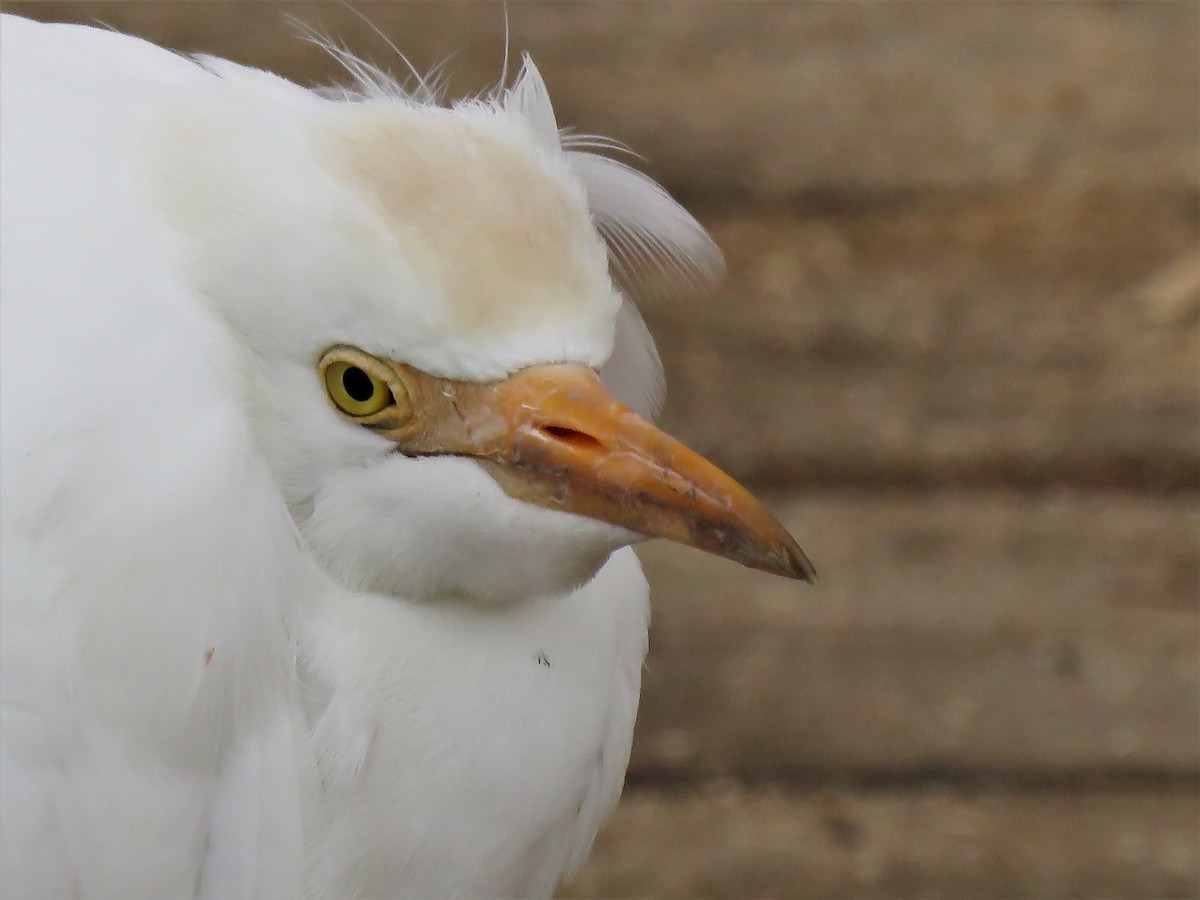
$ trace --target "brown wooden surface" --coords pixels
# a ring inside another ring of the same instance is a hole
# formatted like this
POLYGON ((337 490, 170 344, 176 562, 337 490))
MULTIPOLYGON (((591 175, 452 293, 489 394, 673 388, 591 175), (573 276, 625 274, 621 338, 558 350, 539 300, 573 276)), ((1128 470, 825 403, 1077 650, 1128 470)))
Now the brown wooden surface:
MULTIPOLYGON (((822 584, 810 590, 671 546, 645 548, 656 613, 628 792, 569 896, 1200 897, 1200 52, 1200 8, 1193 2, 663 2, 509 3, 513 50, 531 50, 547 79, 561 123, 627 140, 710 227, 729 258, 729 284, 714 296, 645 304, 670 377, 666 427, 766 493, 817 563, 822 584)), ((38 18, 100 20, 177 48, 218 53, 310 83, 337 80, 336 65, 292 34, 289 13, 401 73, 402 67, 381 39, 344 4, 152 3, 3 3, 38 18)), ((480 90, 497 78, 503 44, 504 10, 490 3, 354 3, 424 70, 451 54, 451 93, 480 90)))
POLYGON ((1141 287, 1180 261, 1200 259, 1197 211, 1163 198, 1123 192, 1063 196, 1032 190, 862 214, 718 216, 708 222, 728 256, 730 275, 726 288, 711 297, 647 306, 647 319, 660 340, 672 390, 665 422, 670 429, 744 478, 779 483, 807 484, 891 481, 1153 486, 1158 480, 1200 487, 1200 330, 1200 281, 1181 285, 1178 317, 1166 320, 1141 287))
POLYGON ((640 781, 726 776, 755 780, 873 775, 961 777, 1122 772, 1194 773, 1200 739, 1199 513, 1194 500, 1093 493, 992 491, 880 496, 873 492, 770 497, 816 562, 823 578, 815 589, 748 571, 668 545, 649 546, 641 553, 656 593, 651 646, 631 774, 640 781))
POLYGON ((963 791, 936 787, 920 790, 830 788, 815 792, 747 790, 721 785, 687 793, 644 791, 625 798, 612 823, 598 839, 592 862, 563 893, 566 897, 863 898, 1046 898, 1050 900, 1125 900, 1149 897, 1196 898, 1200 843, 1194 840, 1197 810, 1194 798, 1174 787, 1132 790, 1097 787, 1084 791, 963 791))

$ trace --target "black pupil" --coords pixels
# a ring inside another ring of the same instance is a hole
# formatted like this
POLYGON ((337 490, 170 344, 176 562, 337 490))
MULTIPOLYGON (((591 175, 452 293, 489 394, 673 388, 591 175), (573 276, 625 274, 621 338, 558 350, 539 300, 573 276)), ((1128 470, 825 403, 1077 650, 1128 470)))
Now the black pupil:
POLYGON ((351 366, 345 370, 342 377, 343 386, 348 396, 357 402, 364 402, 372 398, 376 391, 375 384, 367 373, 360 368, 351 366))

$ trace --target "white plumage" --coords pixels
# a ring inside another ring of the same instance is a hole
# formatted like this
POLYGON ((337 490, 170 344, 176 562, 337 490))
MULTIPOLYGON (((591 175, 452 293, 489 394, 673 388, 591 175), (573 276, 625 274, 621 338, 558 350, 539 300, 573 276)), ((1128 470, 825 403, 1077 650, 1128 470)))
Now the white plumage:
MULTIPOLYGON (((4 897, 244 897, 543 896, 585 858, 597 828, 617 800, 629 752, 647 631, 647 587, 629 545, 640 532, 674 537, 786 575, 809 574, 803 555, 751 515, 742 534, 734 489, 696 467, 701 500, 643 491, 629 513, 611 487, 635 484, 600 467, 596 438, 571 417, 533 428, 539 441, 575 441, 567 465, 539 466, 522 431, 520 452, 441 443, 451 418, 470 441, 492 440, 461 399, 518 382, 517 373, 585 379, 592 366, 625 402, 651 416, 661 398, 661 370, 643 324, 608 274, 658 264, 708 278, 720 259, 701 228, 651 181, 616 162, 562 145, 544 85, 528 61, 513 87, 446 109, 375 82, 335 99, 221 60, 183 58, 133 38, 89 27, 41 25, 6 16, 0 22, 0 240, 2 484, 0 890, 4 897), (391 406, 356 419, 321 385, 335 347, 387 384, 391 406), (414 419, 377 422, 411 401, 414 419), (711 481, 716 512, 699 514, 711 481)), ((672 479, 676 445, 663 444, 652 474, 672 479)), ((617 431, 661 440, 649 425, 625 417, 617 431)), ((546 403, 577 396, 553 387, 546 403)))

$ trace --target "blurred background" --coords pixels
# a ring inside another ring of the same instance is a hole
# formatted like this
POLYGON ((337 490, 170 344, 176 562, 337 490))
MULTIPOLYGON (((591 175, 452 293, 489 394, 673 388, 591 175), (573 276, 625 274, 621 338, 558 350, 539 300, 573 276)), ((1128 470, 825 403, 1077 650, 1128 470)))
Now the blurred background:
MULTIPOLYGON (((626 796, 566 897, 1197 897, 1200 889, 1200 7, 1196 2, 508 2, 512 52, 531 51, 548 82, 561 124, 621 139, 646 157, 645 166, 708 225, 728 257, 729 282, 714 295, 645 305, 670 382, 665 427, 759 491, 799 537, 823 576, 809 589, 666 544, 644 548, 655 603, 651 649, 626 796)), ((180 50, 212 52, 311 84, 345 80, 329 57, 297 37, 288 13, 402 76, 405 68, 357 9, 425 71, 446 59, 451 98, 491 86, 502 67, 505 9, 497 2, 355 2, 353 7, 322 3, 3 3, 4 9, 47 20, 98 21, 180 50)))

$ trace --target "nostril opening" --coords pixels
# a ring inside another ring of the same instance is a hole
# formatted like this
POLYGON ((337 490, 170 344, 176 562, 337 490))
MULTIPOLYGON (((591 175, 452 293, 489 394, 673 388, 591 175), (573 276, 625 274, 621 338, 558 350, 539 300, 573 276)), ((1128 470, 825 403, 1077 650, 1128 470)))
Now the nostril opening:
POLYGON ((580 449, 597 449, 602 446, 600 441, 591 435, 565 426, 548 425, 550 426, 541 426, 540 430, 545 434, 561 443, 565 443, 580 449))

